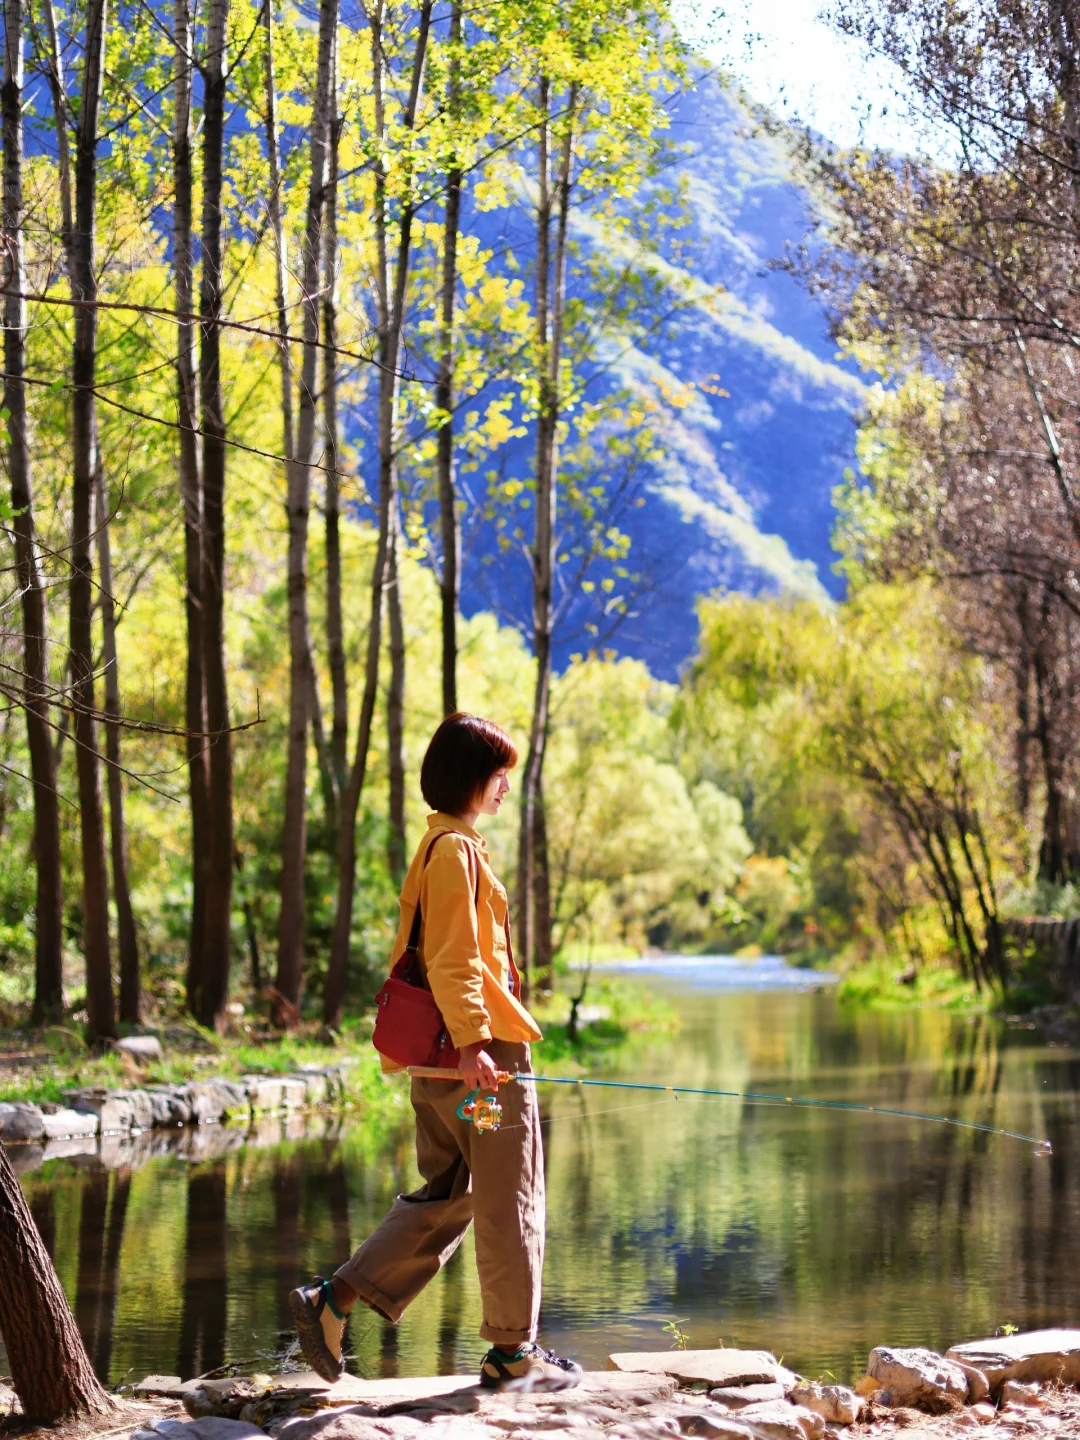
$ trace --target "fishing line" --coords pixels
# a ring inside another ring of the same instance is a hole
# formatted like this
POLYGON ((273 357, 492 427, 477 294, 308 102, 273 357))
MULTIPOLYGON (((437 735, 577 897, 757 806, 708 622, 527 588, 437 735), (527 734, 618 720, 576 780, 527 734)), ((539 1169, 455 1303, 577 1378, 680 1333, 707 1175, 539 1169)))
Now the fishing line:
MULTIPOLYGON (((1052 1156, 1052 1146, 1049 1140, 989 1124, 890 1106, 799 1096, 639 1082, 501 1072, 499 1080, 522 1083, 572 1085, 582 1087, 644 1091, 671 1095, 677 1100, 680 1095, 719 1098, 738 1099, 748 1102, 832 1110, 853 1113, 875 1114, 949 1126, 1022 1142, 1035 1147, 1035 1156, 1039 1158, 1052 1156)), ((412 1066, 407 1068, 409 1075, 418 1078, 430 1078, 460 1083, 462 1077, 457 1069, 412 1066)), ((472 1100, 488 1087, 479 1087, 468 1100, 472 1100)), ((496 1124, 476 1128, 498 1128, 496 1124)))

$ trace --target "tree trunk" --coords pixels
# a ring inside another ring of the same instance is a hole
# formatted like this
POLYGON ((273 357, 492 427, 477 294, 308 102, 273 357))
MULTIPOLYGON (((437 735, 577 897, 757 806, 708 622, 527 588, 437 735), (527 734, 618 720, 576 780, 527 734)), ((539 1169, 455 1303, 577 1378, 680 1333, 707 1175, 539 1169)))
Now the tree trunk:
MULTIPOLYGON (((443 712, 449 715, 457 710, 457 618, 460 588, 460 527, 457 511, 454 466, 454 319, 457 277, 457 254, 463 173, 455 158, 446 173, 445 193, 440 348, 435 401, 440 420, 437 454, 437 472, 442 552, 441 597, 443 712)), ((447 108, 452 122, 460 112, 460 62, 457 51, 461 43, 461 0, 454 0, 451 10, 449 41, 451 48, 448 78, 447 108)))
MULTIPOLYGON (((395 436, 399 383, 397 374, 401 328, 411 251, 413 212, 412 197, 408 192, 402 203, 392 295, 386 263, 385 175, 380 164, 375 169, 376 231, 379 247, 378 280, 380 312, 388 319, 380 328, 379 464, 378 540, 372 578, 372 591, 364 686, 355 752, 342 805, 337 905, 324 996, 324 1022, 333 1030, 340 1027, 347 974, 353 912, 356 857, 356 820, 366 771, 377 692, 384 591, 387 583, 391 531, 396 503, 395 436)), ((420 10, 410 88, 402 124, 406 136, 414 128, 421 90, 431 20, 432 0, 423 0, 420 10)), ((383 55, 380 7, 371 18, 376 127, 380 142, 385 133, 382 75, 383 55)))
POLYGON ((534 810, 533 847, 534 946, 534 971, 536 987, 542 991, 550 991, 553 987, 554 974, 553 967, 554 956, 552 900, 548 840, 546 825, 546 808, 542 779, 537 788, 534 810))
POLYGON ((113 891, 117 912, 120 983, 120 1020, 137 1024, 141 1017, 140 973, 137 934, 129 887, 128 860, 121 765, 120 700, 116 639, 116 622, 107 495, 99 454, 95 480, 97 517, 96 524, 101 593, 106 726, 105 734, 110 821, 110 839, 113 891))
MULTIPOLYGON (((186 652, 185 740, 191 825, 192 904, 186 983, 187 1006, 193 1014, 200 1014, 204 972, 209 854, 209 808, 206 697, 202 614, 203 506, 201 466, 197 433, 199 404, 194 322, 181 319, 177 323, 177 397, 180 489, 184 513, 184 549, 186 652)), ((173 149, 174 208, 173 260, 176 308, 180 316, 193 314, 193 215, 194 209, 191 129, 193 40, 187 0, 174 0, 174 126, 173 149)))
MULTIPOLYGON (((559 412, 559 377, 561 364, 573 127, 576 91, 572 86, 563 122, 565 128, 555 185, 550 182, 550 82, 541 76, 539 102, 542 118, 538 133, 538 182, 536 278, 536 346, 539 398, 537 421, 535 496, 535 530, 532 557, 533 579, 533 645, 536 675, 528 751, 523 775, 519 839, 518 890, 519 942, 523 987, 527 992, 537 953, 535 899, 535 813, 546 747, 552 663, 552 636, 557 500, 557 464, 556 441, 559 412), (556 238, 553 256, 549 231, 554 213, 556 220, 556 238)), ((540 943, 544 953, 550 953, 550 933, 540 943)))
POLYGON ((307 550, 311 471, 316 434, 322 228, 329 148, 332 62, 337 20, 337 0, 320 0, 318 66, 311 126, 311 164, 303 253, 302 296, 303 345, 296 455, 288 465, 288 597, 290 652, 290 716, 284 810, 283 857, 278 959, 275 989, 290 1003, 275 1014, 277 1024, 296 1011, 302 990, 305 919, 306 793, 308 725, 315 671, 311 650, 307 597, 307 550))
POLYGON ((404 741, 405 643, 398 550, 399 546, 399 527, 396 514, 391 517, 390 551, 388 565, 387 603, 388 607, 391 669, 387 702, 389 805, 388 848, 388 863, 391 876, 396 887, 400 888, 406 872, 405 760, 404 741))
POLYGON ((55 761, 48 720, 49 685, 46 601, 35 536, 28 420, 25 389, 26 331, 25 277, 22 186, 24 45, 22 0, 5 0, 5 40, 3 86, 0 96, 3 160, 2 242, 9 269, 9 288, 4 300, 4 408, 7 418, 8 450, 17 580, 21 595, 23 635, 24 701, 34 805, 34 852, 36 876, 34 1024, 59 1018, 64 1007, 61 844, 55 761))
POLYGON ((203 963, 197 1019, 209 1028, 223 1027, 229 986, 234 845, 233 836, 233 785, 224 624, 226 432, 220 368, 221 316, 223 297, 221 226, 228 0, 210 0, 204 68, 202 265, 200 295, 200 391, 202 411, 203 540, 201 596, 208 747, 208 865, 203 963))
MULTIPOLYGON (((80 1414, 107 1414, 116 1407, 95 1376, 59 1280, 38 1233, 4 1147, 0 1143, 0 1331, 8 1358, 14 1387, 27 1419, 50 1424, 80 1414)), ((11 13, 21 0, 5 0, 6 31, 11 36, 11 13)))
POLYGON ((83 82, 75 151, 75 213, 71 255, 71 286, 77 304, 74 323, 72 433, 73 468, 70 603, 69 627, 80 818, 83 895, 83 945, 86 969, 88 1027, 93 1038, 115 1035, 115 1010, 112 983, 108 907, 108 876, 95 709, 91 532, 94 480, 97 465, 95 396, 97 327, 96 226, 97 126, 104 57, 106 0, 89 0, 86 16, 83 82))
POLYGON ((337 112, 336 64, 332 95, 329 173, 326 202, 323 310, 324 356, 323 396, 324 409, 325 467, 326 633, 332 692, 332 725, 330 747, 339 801, 347 786, 347 751, 348 705, 341 580, 339 439, 337 404, 337 305, 338 249, 337 219, 339 148, 343 119, 337 112))

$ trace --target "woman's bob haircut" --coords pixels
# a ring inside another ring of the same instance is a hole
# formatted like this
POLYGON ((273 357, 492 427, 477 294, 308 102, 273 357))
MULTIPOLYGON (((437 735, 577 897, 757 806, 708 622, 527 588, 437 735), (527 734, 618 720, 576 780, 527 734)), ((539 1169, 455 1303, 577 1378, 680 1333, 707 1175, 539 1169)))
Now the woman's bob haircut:
POLYGON ((458 817, 474 807, 478 797, 498 770, 511 768, 517 763, 518 752, 509 735, 493 722, 468 714, 459 712, 450 715, 441 723, 430 741, 421 766, 420 783, 424 800, 435 810, 458 817))

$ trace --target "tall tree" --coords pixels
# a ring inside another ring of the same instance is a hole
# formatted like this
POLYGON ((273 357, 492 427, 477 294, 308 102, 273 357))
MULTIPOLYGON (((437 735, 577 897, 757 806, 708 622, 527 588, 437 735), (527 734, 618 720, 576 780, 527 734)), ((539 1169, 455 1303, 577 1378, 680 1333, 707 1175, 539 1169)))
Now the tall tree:
POLYGON ((400 582, 399 545, 399 526, 394 522, 391 534, 388 568, 387 599, 389 627, 390 673, 387 697, 388 783, 388 825, 387 858, 392 882, 400 888, 407 869, 406 840, 405 672, 406 660, 403 607, 400 582))
POLYGON ((282 881, 276 990, 288 1003, 281 1015, 296 1013, 302 987, 305 925, 304 885, 307 835, 307 770, 308 724, 315 678, 311 649, 307 594, 307 550, 312 468, 317 431, 317 383, 320 323, 320 282, 323 247, 322 229, 329 157, 334 46, 338 13, 337 0, 321 0, 316 84, 310 131, 310 170, 304 239, 301 300, 303 356, 299 392, 299 411, 295 457, 288 465, 288 592, 290 656, 290 714, 284 813, 282 881))
POLYGON ((229 984, 234 853, 233 778, 225 640, 225 524, 226 428, 221 373, 221 340, 223 299, 222 206, 229 0, 210 0, 203 65, 203 173, 202 260, 200 294, 200 395, 202 419, 203 534, 201 594, 207 732, 209 740, 208 787, 208 860, 203 961, 196 1016, 207 1027, 218 1028, 224 1023, 229 984))
POLYGON ((69 630, 82 855, 83 944, 86 967, 88 1025, 93 1036, 101 1038, 115 1035, 115 1008, 112 984, 108 902, 108 874, 97 733, 94 677, 92 525, 94 478, 97 470, 95 392, 98 324, 96 255, 98 120, 103 75, 107 0, 88 0, 85 18, 84 59, 74 158, 74 219, 71 254, 71 283, 75 307, 72 371, 72 527, 69 630))
POLYGON ((23 692, 33 788, 35 869, 36 873, 34 1022, 58 1018, 63 1008, 62 884, 59 805, 48 710, 49 676, 46 601, 35 531, 29 425, 26 400, 26 293, 22 182, 24 45, 22 0, 5 0, 3 91, 0 100, 3 154, 2 239, 9 277, 4 303, 4 408, 7 419, 7 457, 23 630, 23 692))
MULTIPOLYGON (((454 469, 454 323, 457 281, 457 253, 461 216, 461 198, 464 174, 459 151, 450 153, 445 175, 439 349, 435 401, 439 419, 437 470, 442 559, 441 577, 442 691, 444 713, 457 711, 457 615, 459 603, 461 542, 454 469)), ((462 9, 460 0, 454 0, 451 6, 446 106, 451 135, 456 141, 461 119, 461 79, 462 9)))
POLYGON ((337 331, 339 158, 343 119, 339 112, 337 94, 337 46, 335 42, 331 95, 330 148, 326 201, 323 303, 323 384, 325 464, 326 633, 332 695, 332 718, 330 748, 339 802, 347 783, 348 696, 343 617, 340 533, 340 465, 338 399, 337 331))
POLYGON ((178 317, 176 373, 179 479, 184 521, 184 566, 186 645, 185 700, 186 749, 191 831, 192 902, 186 982, 187 1004, 193 1014, 200 1014, 206 951, 206 922, 209 861, 209 764, 205 734, 207 723, 202 604, 203 568, 203 504, 201 460, 198 439, 199 400, 194 317, 194 260, 193 237, 194 191, 192 144, 192 76, 194 68, 194 43, 188 0, 174 0, 173 257, 175 304, 178 317))
MULTIPOLYGON (((27 1420, 50 1424, 82 1414, 107 1415, 117 1407, 96 1378, 58 1277, 39 1235, 5 1149, 0 1144, 0 1332, 8 1358, 13 1384, 27 1420)), ((5 0, 5 31, 10 37, 14 20, 21 25, 20 0, 5 0)))
MULTIPOLYGON (((557 447, 566 296, 566 267, 574 134, 578 102, 577 82, 569 83, 560 122, 552 129, 552 78, 543 72, 538 81, 536 248, 535 275, 535 364, 538 395, 535 452, 535 519, 531 560, 533 584, 533 645, 536 673, 528 750, 522 778, 518 862, 518 896, 517 915, 523 982, 527 987, 533 968, 550 969, 550 923, 543 932, 535 923, 536 846, 546 833, 536 814, 547 740, 552 666, 552 640, 558 472, 557 447)), ((546 856, 538 868, 546 875, 546 856)))
MULTIPOLYGON (((388 580, 397 503, 396 454, 400 348, 416 206, 410 167, 406 165, 407 174, 398 219, 392 277, 388 265, 386 121, 383 73, 385 64, 383 0, 378 0, 370 16, 375 116, 374 172, 377 255, 376 293, 379 313, 378 492, 378 538, 373 573, 364 685, 354 754, 341 811, 337 906, 324 994, 324 1021, 331 1029, 340 1027, 351 939, 356 863, 356 820, 367 767, 377 693, 382 637, 383 602, 388 580)), ((409 87, 400 126, 407 147, 412 141, 421 95, 431 22, 432 0, 422 0, 417 16, 409 87)))

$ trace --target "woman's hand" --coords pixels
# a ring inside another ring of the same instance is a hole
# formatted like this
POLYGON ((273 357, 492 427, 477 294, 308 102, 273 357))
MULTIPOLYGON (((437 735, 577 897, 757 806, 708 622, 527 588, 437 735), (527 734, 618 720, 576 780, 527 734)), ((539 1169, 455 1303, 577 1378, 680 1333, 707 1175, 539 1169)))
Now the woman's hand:
POLYGON ((500 1071, 484 1048, 484 1041, 460 1048, 458 1069, 466 1085, 474 1089, 480 1087, 496 1089, 498 1084, 500 1071))

